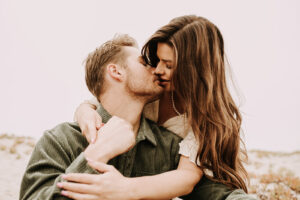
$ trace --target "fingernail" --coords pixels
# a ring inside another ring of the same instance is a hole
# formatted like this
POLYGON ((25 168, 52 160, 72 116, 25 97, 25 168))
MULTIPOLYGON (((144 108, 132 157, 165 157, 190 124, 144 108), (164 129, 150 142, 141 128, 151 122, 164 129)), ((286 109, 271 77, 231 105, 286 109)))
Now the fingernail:
POLYGON ((92 138, 91 141, 91 143, 94 143, 95 142, 95 138, 92 138))
POLYGON ((62 188, 63 184, 60 182, 56 184, 58 185, 57 186, 60 188, 62 188))
POLYGON ((64 179, 68 178, 67 177, 67 175, 63 174, 62 177, 64 179))
POLYGON ((62 195, 67 196, 68 196, 68 192, 64 190, 62 190, 61 193, 62 195))

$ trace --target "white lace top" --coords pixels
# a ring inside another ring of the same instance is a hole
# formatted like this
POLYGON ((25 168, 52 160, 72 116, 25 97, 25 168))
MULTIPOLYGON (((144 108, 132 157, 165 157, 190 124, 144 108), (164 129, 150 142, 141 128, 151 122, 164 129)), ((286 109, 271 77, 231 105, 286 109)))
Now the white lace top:
MULTIPOLYGON (((169 119, 161 125, 164 127, 173 132, 184 139, 181 141, 179 145, 180 145, 179 154, 183 155, 187 157, 188 157, 191 162, 195 163, 199 144, 198 143, 191 128, 187 125, 186 118, 184 115, 179 115, 181 116, 176 116, 169 119)), ((145 117, 153 121, 157 122, 158 120, 159 100, 155 101, 146 105, 143 112, 145 117)), ((199 165, 199 160, 198 163, 199 165)))

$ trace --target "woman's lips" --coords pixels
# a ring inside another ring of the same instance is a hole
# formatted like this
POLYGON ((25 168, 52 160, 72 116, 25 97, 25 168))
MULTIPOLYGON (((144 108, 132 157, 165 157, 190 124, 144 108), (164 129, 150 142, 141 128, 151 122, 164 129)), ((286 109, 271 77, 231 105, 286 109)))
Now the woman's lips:
POLYGON ((168 84, 169 84, 170 80, 158 79, 159 80, 159 84, 164 86, 168 84))

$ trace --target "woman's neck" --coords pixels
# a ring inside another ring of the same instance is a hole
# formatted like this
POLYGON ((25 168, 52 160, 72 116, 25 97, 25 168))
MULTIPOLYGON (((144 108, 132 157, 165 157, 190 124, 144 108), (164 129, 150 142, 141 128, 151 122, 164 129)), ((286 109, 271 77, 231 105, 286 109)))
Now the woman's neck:
POLYGON ((183 112, 183 107, 175 94, 174 92, 173 101, 172 98, 172 93, 170 92, 164 92, 161 97, 160 99, 159 106, 158 120, 158 124, 161 125, 164 123, 169 119, 178 115, 177 111, 182 114, 183 112), (174 104, 173 106, 173 102, 174 100, 174 104))

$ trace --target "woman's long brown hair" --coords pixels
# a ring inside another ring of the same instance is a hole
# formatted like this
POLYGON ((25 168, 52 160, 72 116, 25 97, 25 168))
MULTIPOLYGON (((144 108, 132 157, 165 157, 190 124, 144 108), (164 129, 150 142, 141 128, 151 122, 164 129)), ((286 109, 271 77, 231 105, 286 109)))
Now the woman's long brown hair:
POLYGON ((240 135, 241 127, 241 115, 230 93, 226 83, 224 45, 223 38, 218 28, 207 19, 193 15, 179 17, 174 19, 154 33, 142 49, 142 54, 147 63, 155 67, 159 61, 156 52, 158 43, 166 43, 174 50, 176 63, 172 79, 172 83, 179 98, 184 99, 184 109, 187 115, 188 121, 199 143, 197 159, 199 159, 201 168, 213 171, 213 177, 207 177, 216 181, 227 185, 233 188, 240 188, 247 192, 247 173, 242 162, 242 158, 248 158, 240 135))

